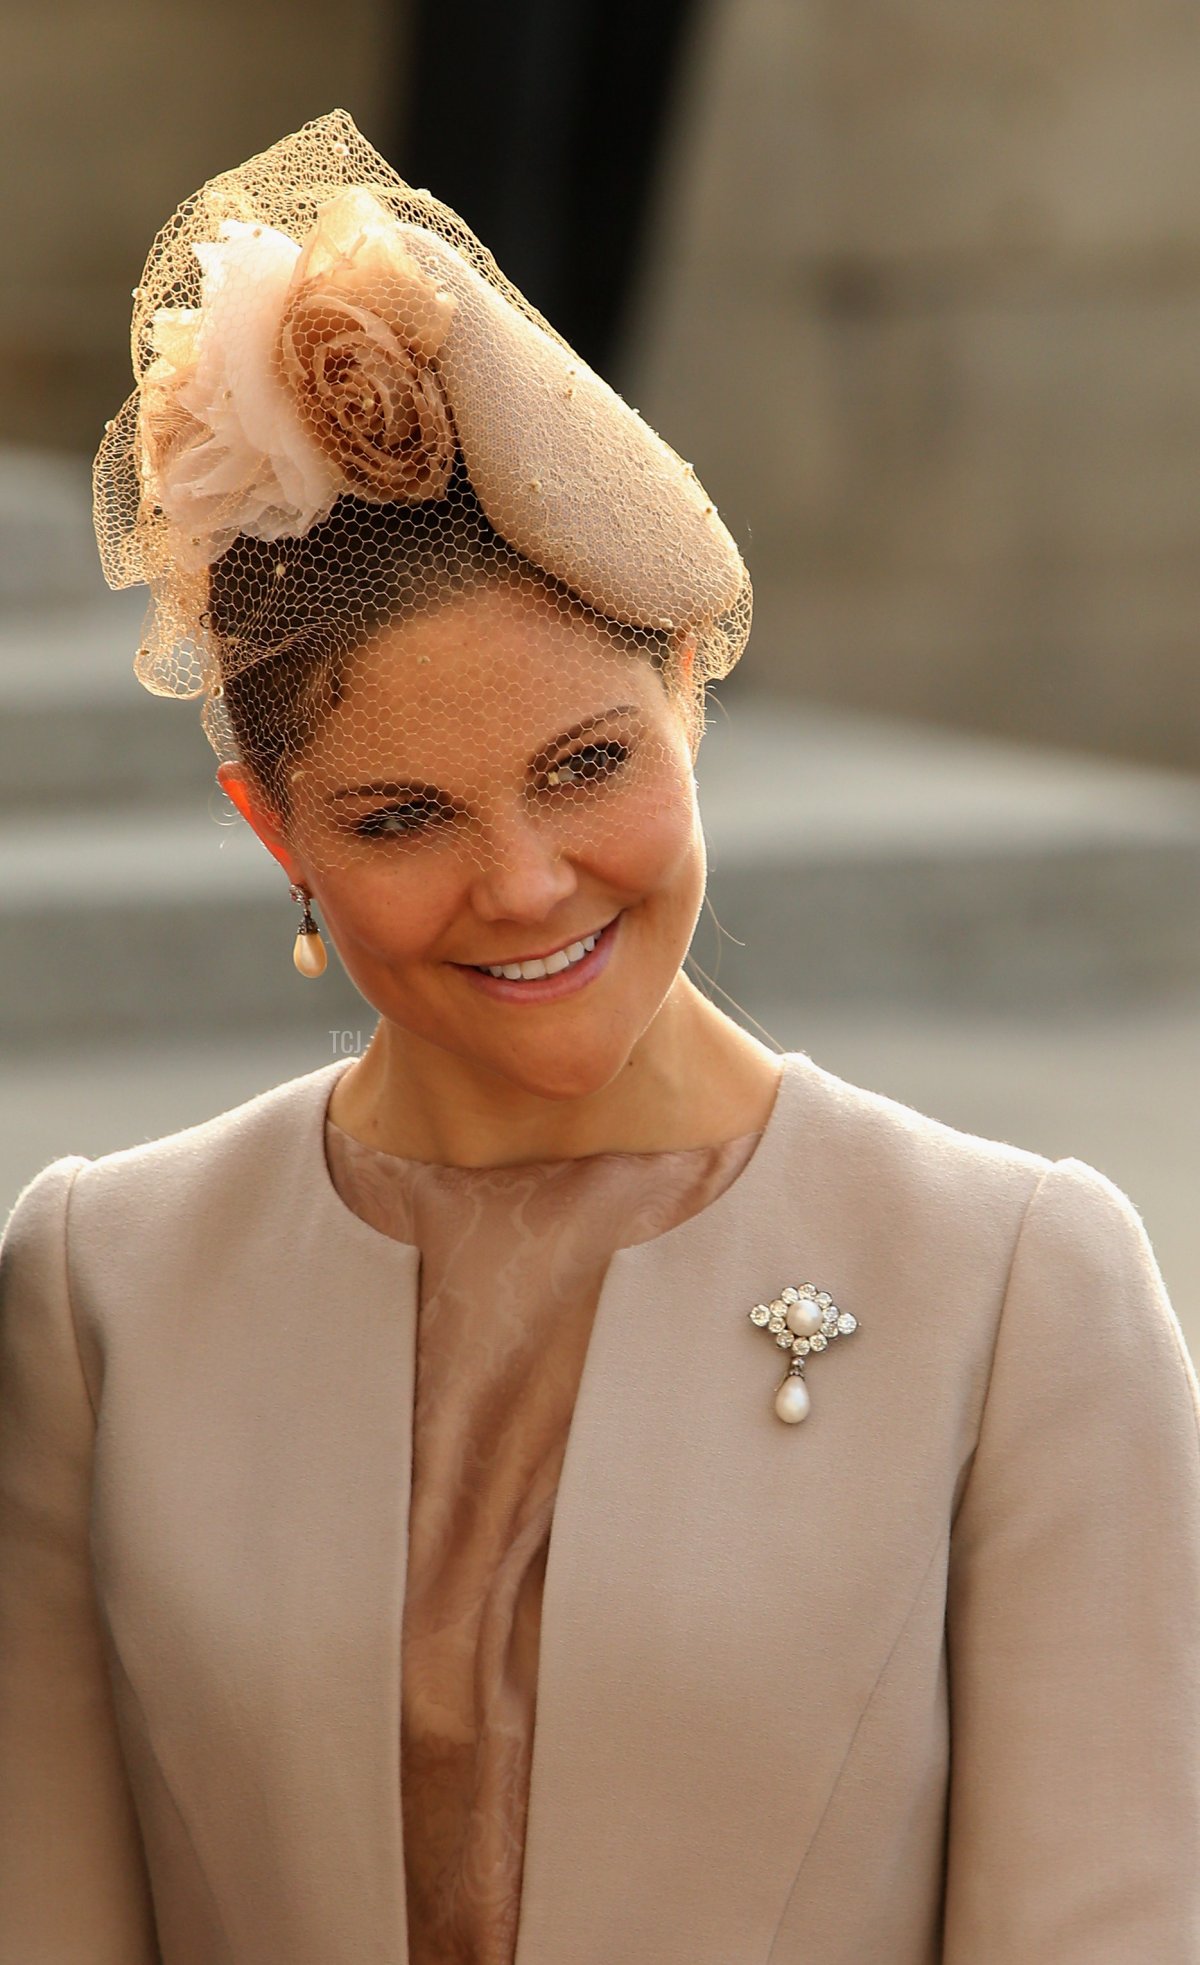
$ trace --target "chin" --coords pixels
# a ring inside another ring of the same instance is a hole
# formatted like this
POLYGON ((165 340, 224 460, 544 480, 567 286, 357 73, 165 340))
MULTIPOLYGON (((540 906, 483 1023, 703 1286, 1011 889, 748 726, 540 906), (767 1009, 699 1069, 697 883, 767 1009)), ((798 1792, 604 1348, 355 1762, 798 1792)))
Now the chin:
POLYGON ((637 1041, 637 1032, 620 1038, 614 1033, 590 1042, 577 1035, 559 1045, 544 1042, 512 1051, 500 1058, 490 1056, 478 1059, 515 1087, 531 1095, 557 1103, 583 1099, 603 1091, 624 1069, 637 1041))

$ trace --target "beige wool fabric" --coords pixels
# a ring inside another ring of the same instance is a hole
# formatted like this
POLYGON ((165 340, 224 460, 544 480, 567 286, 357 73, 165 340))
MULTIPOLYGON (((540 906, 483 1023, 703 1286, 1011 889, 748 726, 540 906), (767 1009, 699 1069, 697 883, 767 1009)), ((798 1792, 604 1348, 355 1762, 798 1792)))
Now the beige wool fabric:
MULTIPOLYGON (((613 1256, 601 1287, 567 1439, 546 1566, 518 1965, 1196 1965, 1200 1958, 1200 1392, 1141 1225, 1128 1200, 1093 1170, 965 1136, 836 1079, 793 1052, 760 1143, 733 1184, 689 1220, 613 1256), (789 1428, 772 1411, 779 1358, 747 1309, 791 1280, 818 1282, 860 1320, 853 1339, 811 1363, 812 1417, 789 1428)), ((0 1258, 0 1965, 407 1965, 399 1730, 419 1256, 349 1210, 332 1185, 321 1139, 338 1062, 198 1126, 103 1159, 54 1162, 20 1196, 0 1258)))

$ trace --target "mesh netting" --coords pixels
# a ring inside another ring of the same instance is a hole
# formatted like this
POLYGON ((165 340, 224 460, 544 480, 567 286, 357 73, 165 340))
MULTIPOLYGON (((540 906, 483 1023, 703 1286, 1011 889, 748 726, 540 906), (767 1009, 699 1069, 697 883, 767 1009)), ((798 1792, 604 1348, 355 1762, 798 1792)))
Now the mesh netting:
POLYGON ((109 585, 146 584, 152 593, 135 672, 154 694, 203 698, 202 723, 217 757, 240 768, 259 808, 271 814, 304 867, 314 872, 448 848, 482 865, 536 844, 560 857, 597 849, 689 800, 706 684, 732 668, 750 630, 750 584, 736 547, 693 472, 533 309, 453 211, 405 183, 338 109, 200 188, 157 234, 133 299, 132 354, 137 386, 107 430, 94 469, 96 532, 109 585))

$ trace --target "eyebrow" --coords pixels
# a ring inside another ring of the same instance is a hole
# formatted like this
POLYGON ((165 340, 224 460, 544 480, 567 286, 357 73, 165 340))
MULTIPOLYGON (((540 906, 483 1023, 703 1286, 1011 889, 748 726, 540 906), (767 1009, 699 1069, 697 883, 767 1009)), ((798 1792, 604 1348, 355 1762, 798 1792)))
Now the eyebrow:
MULTIPOLYGON (((451 801, 434 785, 393 779, 345 787, 330 794, 326 802, 333 805, 340 801, 372 797, 392 798, 402 794, 412 794, 423 799, 451 801)), ((559 734, 538 750, 529 761, 530 765, 557 752, 564 746, 576 740, 598 726, 615 718, 637 712, 638 704, 622 704, 583 719, 559 734)))

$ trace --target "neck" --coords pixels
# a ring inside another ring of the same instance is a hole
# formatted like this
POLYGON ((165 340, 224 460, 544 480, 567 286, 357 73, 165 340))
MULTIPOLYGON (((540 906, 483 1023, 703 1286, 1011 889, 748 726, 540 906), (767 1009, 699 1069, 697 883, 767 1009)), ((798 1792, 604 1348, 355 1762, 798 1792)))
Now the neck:
POLYGON ((682 974, 614 1079, 581 1099, 547 1100, 419 1039, 383 1018, 366 1051, 338 1080, 329 1104, 329 1118, 356 1138, 385 1152, 446 1165, 491 1166, 602 1153, 683 1150, 720 1142, 763 1127, 773 1105, 780 1074, 779 1058, 722 1013, 682 974))

